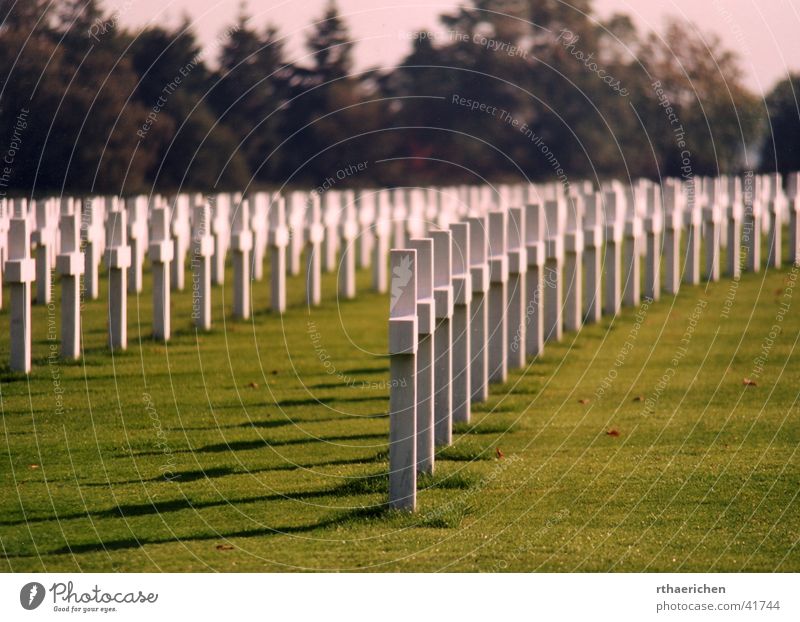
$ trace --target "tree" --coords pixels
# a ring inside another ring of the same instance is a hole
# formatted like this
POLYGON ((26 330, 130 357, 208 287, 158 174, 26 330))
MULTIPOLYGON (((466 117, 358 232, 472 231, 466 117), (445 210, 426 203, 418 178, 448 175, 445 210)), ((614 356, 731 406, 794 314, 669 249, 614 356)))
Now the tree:
POLYGON ((714 175, 736 172, 746 167, 747 148, 756 137, 759 124, 758 101, 745 86, 738 58, 735 53, 724 48, 717 36, 700 32, 687 22, 669 19, 662 37, 651 34, 638 54, 646 67, 651 83, 659 82, 664 96, 656 96, 657 91, 651 87, 651 98, 656 105, 659 99, 672 105, 677 116, 677 122, 670 121, 663 111, 651 106, 648 128, 655 132, 664 174, 679 176, 686 173, 683 151, 689 151, 691 175, 714 175), (677 144, 676 128, 685 129, 686 148, 677 144))
POLYGON ((165 189, 175 190, 179 188, 205 190, 215 187, 219 177, 219 187, 240 188, 248 183, 249 173, 243 156, 238 150, 236 138, 229 129, 218 122, 205 97, 210 74, 204 63, 201 50, 188 20, 184 20, 173 32, 162 27, 153 27, 144 31, 136 38, 131 47, 132 62, 141 79, 135 96, 148 111, 139 118, 139 152, 155 154, 149 176, 152 182, 165 189))
POLYGON ((314 23, 306 44, 312 55, 310 67, 294 67, 290 81, 292 88, 291 108, 287 116, 290 122, 283 134, 290 138, 283 148, 290 159, 287 178, 316 186, 346 163, 354 160, 355 143, 351 141, 354 136, 370 128, 364 123, 368 115, 361 106, 365 95, 361 79, 352 76, 352 43, 346 26, 339 14, 334 1, 327 4, 323 18, 314 23))
POLYGON ((55 37, 49 26, 49 19, 39 20, 44 8, 42 2, 3 0, 1 8, 4 18, 0 25, 0 119, 0 140, 4 150, 0 155, 5 160, 7 154, 5 150, 14 142, 17 147, 12 162, 5 162, 3 168, 8 170, 0 193, 1 197, 11 192, 32 190, 39 174, 38 184, 46 188, 57 185, 47 167, 40 167, 40 157, 44 154, 49 127, 43 120, 55 118, 64 84, 60 69, 62 51, 54 45, 55 37), (23 129, 19 121, 21 116, 26 117, 23 129), (18 140, 13 140, 16 132, 18 140))
POLYGON ((761 168, 765 172, 778 172, 782 174, 800 170, 800 105, 798 101, 800 94, 800 74, 793 74, 788 78, 778 83, 766 97, 767 119, 767 125, 760 151, 761 168))
POLYGON ((97 0, 65 0, 58 8, 56 30, 60 36, 59 45, 62 50, 61 71, 71 82, 65 90, 57 119, 60 140, 54 143, 49 153, 50 172, 63 170, 63 187, 88 191, 121 193, 142 188, 145 182, 147 157, 132 161, 136 150, 137 117, 144 114, 144 107, 130 100, 138 80, 128 57, 120 57, 121 48, 116 29, 116 22, 102 11, 97 0), (89 36, 93 31, 103 36, 89 36))
POLYGON ((249 168, 263 181, 278 179, 281 172, 283 151, 276 150, 282 137, 281 130, 286 124, 284 107, 288 98, 288 79, 291 73, 284 59, 282 40, 274 27, 267 26, 261 34, 249 26, 250 19, 243 7, 236 23, 230 30, 231 34, 221 47, 217 80, 211 87, 209 98, 215 113, 231 130, 238 141, 249 168))
POLYGON ((307 41, 307 46, 313 57, 313 66, 312 71, 317 74, 322 82, 330 82, 348 76, 352 69, 352 53, 353 45, 346 26, 339 15, 338 9, 334 0, 328 0, 323 18, 314 24, 314 28, 307 41))
POLYGON ((90 27, 99 20, 105 24, 106 18, 94 0, 67 0, 54 9, 34 1, 23 1, 10 6, 5 2, 6 18, 0 28, 0 70, 5 80, 0 111, 0 128, 13 131, 20 111, 29 109, 27 126, 20 138, 21 149, 16 153, 12 184, 19 189, 60 191, 64 189, 81 191, 120 192, 126 179, 135 187, 143 181, 144 169, 129 165, 136 141, 134 116, 141 110, 135 105, 130 106, 128 99, 136 80, 127 59, 118 60, 114 29, 110 27, 108 40, 94 40, 88 36, 90 27))

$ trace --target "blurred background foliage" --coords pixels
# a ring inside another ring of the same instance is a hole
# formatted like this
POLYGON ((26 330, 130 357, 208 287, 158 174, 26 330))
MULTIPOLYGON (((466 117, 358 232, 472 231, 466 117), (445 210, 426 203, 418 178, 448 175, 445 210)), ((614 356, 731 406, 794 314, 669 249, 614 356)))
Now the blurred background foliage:
POLYGON ((800 76, 779 83, 763 101, 744 85, 740 58, 712 35, 685 21, 669 20, 662 32, 639 32, 629 16, 617 14, 604 21, 593 13, 591 0, 529 0, 510 4, 505 0, 478 0, 452 14, 442 15, 440 33, 412 32, 410 53, 398 66, 354 72, 354 44, 334 2, 307 28, 307 56, 296 63, 287 58, 281 34, 273 27, 253 28, 246 6, 221 31, 213 51, 196 37, 188 17, 176 26, 160 25, 132 33, 95 0, 0 0, 0 157, 14 145, 6 186, 18 192, 104 192, 124 194, 150 190, 225 190, 284 185, 317 186, 347 164, 360 161, 381 162, 344 183, 395 185, 556 179, 553 156, 570 179, 679 176, 687 150, 693 175, 800 169, 800 116, 796 99, 800 76), (453 102, 454 95, 487 104, 496 114, 475 111, 453 102), (677 123, 664 109, 671 104, 677 123), (652 85, 660 81, 663 96, 652 85))

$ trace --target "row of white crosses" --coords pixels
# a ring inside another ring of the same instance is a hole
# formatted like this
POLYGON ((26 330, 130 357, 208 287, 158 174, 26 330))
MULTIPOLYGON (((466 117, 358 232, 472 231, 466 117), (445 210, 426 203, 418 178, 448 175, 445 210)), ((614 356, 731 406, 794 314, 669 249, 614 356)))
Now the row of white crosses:
POLYGON ((603 314, 614 317, 623 306, 636 307, 645 298, 658 301, 662 290, 677 295, 682 282, 699 285, 702 271, 709 282, 721 279, 723 250, 727 249, 726 274, 737 279, 741 274, 743 245, 748 255, 746 270, 760 270, 760 241, 766 234, 770 267, 780 267, 782 223, 789 223, 789 262, 800 262, 800 175, 792 174, 784 194, 779 176, 703 179, 692 185, 669 179, 662 186, 642 179, 629 186, 613 181, 596 190, 582 183, 566 197, 559 186, 505 186, 495 190, 485 187, 440 191, 458 199, 438 201, 436 211, 420 210, 414 199, 418 191, 395 189, 395 212, 406 219, 406 226, 394 225, 391 255, 391 302, 389 324, 390 381, 389 502, 394 509, 415 510, 417 474, 435 471, 435 448, 451 444, 453 424, 470 421, 470 403, 486 400, 490 383, 504 383, 509 369, 517 369, 542 352, 546 341, 560 341, 564 330, 578 331, 584 323, 597 323, 603 314), (685 236, 685 256, 681 256, 681 236, 685 236), (661 282, 662 260, 665 268, 665 283, 661 282), (701 239, 705 244, 705 258, 701 257, 701 239))
POLYGON ((392 205, 386 198, 390 191, 328 192, 323 197, 315 193, 291 192, 288 214, 285 199, 277 193, 256 193, 244 200, 240 194, 178 195, 168 200, 161 196, 64 198, 0 200, 0 273, 11 291, 11 369, 28 373, 31 368, 31 303, 51 305, 53 273, 58 274, 62 295, 62 356, 69 360, 81 358, 81 301, 100 297, 101 265, 108 273, 108 344, 113 351, 127 349, 127 295, 142 293, 145 264, 149 260, 153 283, 153 337, 167 342, 171 336, 171 291, 185 291, 187 266, 191 275, 192 321, 198 330, 210 330, 212 285, 224 285, 226 259, 230 256, 233 268, 233 317, 247 320, 251 313, 250 282, 263 280, 265 258, 269 257, 271 278, 270 293, 272 311, 283 314, 287 307, 287 274, 301 274, 301 254, 307 250, 306 287, 309 307, 322 304, 322 271, 340 270, 338 296, 348 300, 356 297, 356 266, 374 266, 373 284, 376 291, 387 292, 392 205))
POLYGON ((265 257, 271 262, 271 307, 277 314, 286 311, 286 274, 303 273, 309 307, 321 304, 323 271, 338 271, 338 299, 350 299, 356 296, 356 266, 372 268, 373 290, 384 293, 389 287, 388 248, 405 248, 412 239, 424 239, 432 226, 446 231, 453 223, 467 225, 469 252, 444 254, 441 240, 433 256, 453 267, 449 279, 439 273, 433 281, 434 296, 452 298, 436 307, 438 324, 450 325, 454 341, 446 356, 434 358, 433 370, 447 374, 447 356, 453 356, 450 372, 465 383, 438 395, 439 403, 451 403, 455 419, 463 418, 467 408, 460 396, 468 378, 471 400, 486 399, 489 379, 503 381, 509 368, 540 352, 546 340, 599 319, 600 313, 615 314, 623 304, 638 305, 640 258, 645 260, 645 295, 656 299, 661 289, 659 265, 665 264, 663 290, 676 294, 681 282, 700 283, 703 262, 708 279, 721 278, 723 249, 727 248, 726 274, 737 277, 742 267, 741 245, 747 250, 746 270, 760 270, 762 233, 766 238, 770 266, 781 265, 781 230, 789 225, 789 262, 797 261, 800 236, 798 175, 792 174, 785 193, 779 175, 696 180, 691 194, 683 183, 670 179, 662 186, 643 181, 627 187, 612 181, 597 192, 588 184, 578 184, 568 197, 555 186, 410 188, 314 193, 255 193, 245 199, 239 194, 158 196, 65 198, 0 200, 0 268, 21 306, 12 315, 23 330, 13 330, 13 370, 29 371, 31 333, 25 306, 51 303, 53 271, 60 276, 64 312, 62 353, 67 360, 80 356, 80 299, 98 299, 102 260, 109 276, 109 345, 118 350, 127 347, 127 295, 142 292, 144 265, 149 258, 153 279, 153 335, 159 339, 170 339, 170 291, 185 290, 187 265, 192 277, 192 321, 199 330, 211 329, 211 285, 224 285, 226 257, 231 257, 234 268, 234 316, 245 319, 251 314, 250 284, 263 278, 265 257), (469 372, 461 370, 458 353, 469 347, 469 372), (465 312, 469 312, 468 331, 459 330, 465 312), (702 238, 706 243, 705 261, 700 257, 702 238), (681 256, 682 235, 688 250, 681 256), (305 249, 306 266, 299 264, 305 249), (33 273, 20 266, 33 264, 33 273), (606 270, 604 292, 601 268, 606 270))
MULTIPOLYGON (((153 337, 165 341, 171 338, 171 291, 185 291, 187 266, 191 275, 192 321, 199 330, 211 329, 211 286, 225 283, 225 261, 230 256, 234 275, 233 317, 247 320, 251 312, 250 282, 263 279, 265 256, 270 260, 272 310, 282 314, 286 309, 286 275, 302 273, 301 256, 306 251, 305 280, 308 306, 322 304, 322 272, 338 271, 338 299, 353 299, 356 295, 356 267, 373 268, 372 288, 380 293, 388 291, 388 253, 393 240, 402 242, 424 232, 426 218, 445 224, 438 209, 440 200, 455 203, 453 194, 438 190, 394 189, 316 193, 290 192, 287 203, 279 194, 257 193, 245 199, 239 194, 157 196, 64 198, 59 199, 0 201, 0 271, 10 260, 8 244, 12 208, 25 216, 27 230, 15 225, 13 237, 23 236, 22 246, 33 252, 34 273, 28 282, 36 282, 36 295, 26 297, 29 302, 50 304, 52 270, 60 275, 65 307, 75 308, 69 314, 65 310, 63 358, 80 358, 80 301, 99 298, 101 267, 106 268, 109 282, 108 305, 108 340, 110 348, 123 351, 127 346, 127 294, 138 295, 143 291, 145 265, 149 261, 153 283, 153 337), (77 297, 70 294, 75 282, 79 285, 77 297), (56 266, 59 253, 69 257, 56 266), (78 234, 78 243, 69 241, 78 234)), ((30 368, 29 355, 12 361, 12 369, 28 372, 30 368)), ((30 344, 29 332, 22 331, 22 341, 30 344)), ((438 295, 448 287, 437 283, 438 295)), ((489 195, 481 190, 482 201, 489 195)))

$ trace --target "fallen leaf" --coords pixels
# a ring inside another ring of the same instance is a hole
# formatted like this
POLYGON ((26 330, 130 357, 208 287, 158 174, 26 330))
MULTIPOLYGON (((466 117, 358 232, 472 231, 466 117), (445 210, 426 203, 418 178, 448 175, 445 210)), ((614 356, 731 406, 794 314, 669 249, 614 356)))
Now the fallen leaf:
POLYGON ((611 429, 606 432, 607 436, 618 437, 620 436, 620 432, 616 429, 611 429))
POLYGON ((753 387, 757 386, 757 382, 749 378, 744 377, 746 378, 743 378, 743 385, 746 386, 753 386, 753 387))
POLYGON ((496 455, 497 459, 502 459, 504 458, 504 454, 500 448, 496 448, 496 455))
POLYGON ((231 545, 227 544, 219 544, 215 546, 216 550, 223 551, 232 550, 235 548, 231 545))

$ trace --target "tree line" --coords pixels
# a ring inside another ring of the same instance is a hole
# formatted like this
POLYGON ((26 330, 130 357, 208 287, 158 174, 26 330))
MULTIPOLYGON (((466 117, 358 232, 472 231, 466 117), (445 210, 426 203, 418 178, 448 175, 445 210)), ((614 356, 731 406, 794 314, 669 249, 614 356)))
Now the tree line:
POLYGON ((715 175, 756 169, 786 171, 800 169, 800 116, 795 98, 800 76, 779 83, 763 102, 745 86, 740 58, 713 36, 684 21, 670 20, 661 33, 639 31, 629 16, 617 13, 604 21, 593 13, 592 0, 474 0, 472 5, 440 16, 441 30, 395 33, 409 41, 411 50, 398 66, 354 72, 354 43, 336 5, 331 1, 308 29, 305 44, 309 53, 302 62, 289 60, 281 33, 273 26, 254 27, 245 5, 213 42, 199 41, 187 16, 177 26, 156 25, 135 31, 121 26, 119 13, 106 12, 97 0, 0 0, 0 196, 14 192, 104 192, 124 194, 151 190, 226 190, 289 185, 317 187, 349 164, 371 161, 362 174, 348 175, 342 184, 445 184, 466 182, 715 175))

